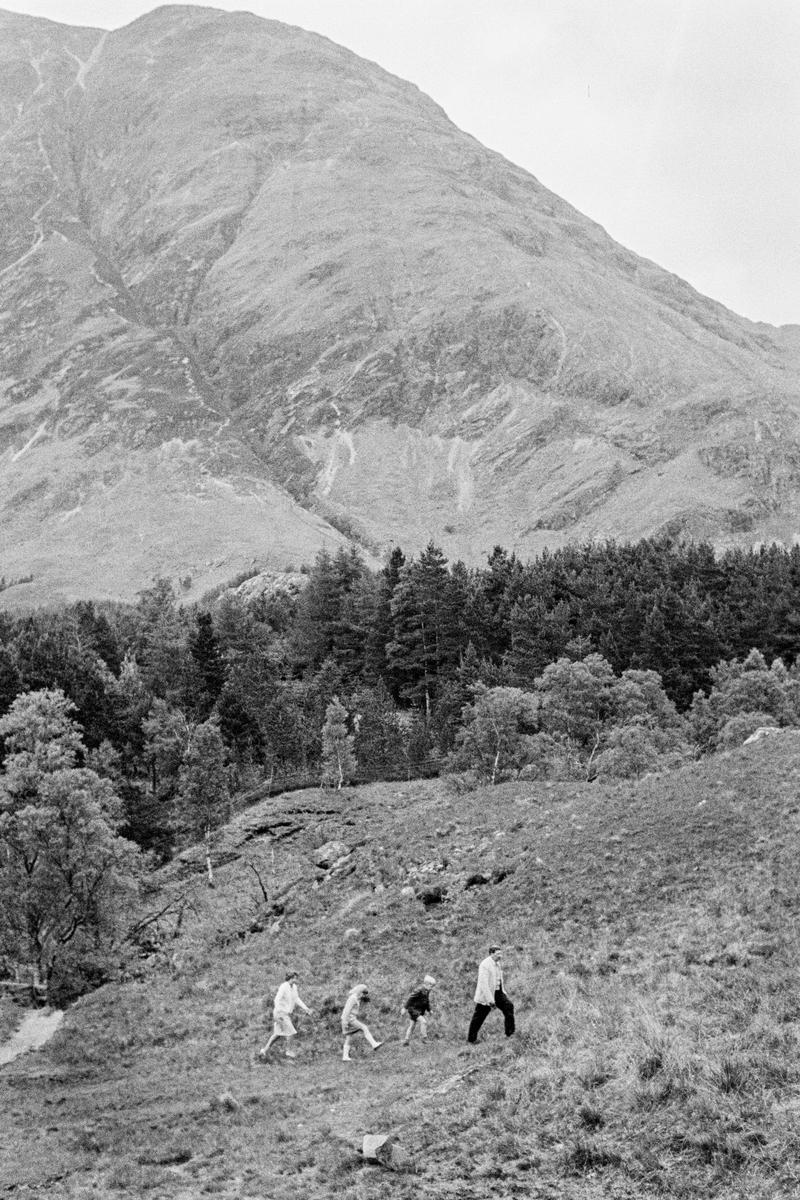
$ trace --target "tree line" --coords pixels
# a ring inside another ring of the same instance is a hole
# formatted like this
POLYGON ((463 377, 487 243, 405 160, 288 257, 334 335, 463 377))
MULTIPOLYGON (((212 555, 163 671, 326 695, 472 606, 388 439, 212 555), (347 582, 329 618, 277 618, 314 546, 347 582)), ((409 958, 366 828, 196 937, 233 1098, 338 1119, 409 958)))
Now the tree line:
MULTIPOLYGON (((209 822, 225 818, 231 795, 271 780, 276 787, 315 781, 323 775, 325 717, 334 698, 343 706, 352 747, 350 776, 364 780, 438 773, 458 750, 464 762, 464 723, 476 702, 476 690, 517 689, 538 698, 534 732, 556 739, 546 758, 551 764, 577 757, 567 726, 555 719, 546 691, 564 685, 554 665, 563 659, 596 680, 604 674, 650 693, 650 723, 681 729, 684 740, 704 748, 714 741, 694 712, 714 688, 720 663, 743 662, 754 648, 768 664, 779 658, 792 670, 800 648, 800 550, 773 546, 755 551, 733 550, 717 555, 708 543, 682 545, 665 538, 567 547, 526 562, 497 546, 482 568, 449 563, 435 543, 408 559, 396 548, 379 571, 370 570, 353 547, 321 554, 290 586, 269 588, 249 599, 236 589, 194 606, 181 605, 169 581, 159 579, 132 604, 76 603, 57 610, 0 614, 0 716, 22 692, 58 688, 72 702, 85 747, 85 763, 112 782, 121 800, 126 836, 165 857, 177 841, 202 835, 209 822), (656 702, 651 683, 635 682, 632 673, 654 672, 664 696, 656 702)), ((608 748, 596 727, 587 740, 593 766, 608 748)), ((616 725, 631 725, 623 705, 616 725)))
POLYGON ((188 842, 201 839, 228 818, 234 795, 243 803, 261 789, 448 773, 464 785, 513 777, 591 780, 669 768, 696 754, 739 743, 760 724, 800 725, 800 673, 797 668, 800 550, 777 548, 715 555, 711 547, 651 539, 634 544, 569 547, 525 563, 498 547, 482 569, 449 562, 433 543, 414 559, 395 549, 381 570, 370 570, 354 548, 319 554, 312 568, 260 590, 230 589, 193 607, 180 604, 170 583, 160 578, 132 604, 77 603, 55 610, 0 614, 0 897, 5 916, 0 933, 0 958, 30 962, 47 979, 58 964, 79 963, 82 980, 107 960, 125 909, 151 865, 188 842))

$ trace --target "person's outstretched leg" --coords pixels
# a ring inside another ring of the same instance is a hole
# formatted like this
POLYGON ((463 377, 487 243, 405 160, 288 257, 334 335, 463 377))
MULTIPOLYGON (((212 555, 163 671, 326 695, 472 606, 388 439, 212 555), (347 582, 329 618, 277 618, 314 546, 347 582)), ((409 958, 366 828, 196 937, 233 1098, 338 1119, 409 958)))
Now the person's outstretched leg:
POLYGON ((411 1020, 408 1026, 407 1030, 403 1039, 402 1040, 402 1044, 406 1046, 410 1045, 410 1041, 415 1025, 415 1021, 411 1020))
POLYGON ((297 1058, 297 1051, 294 1045, 294 1040, 296 1035, 290 1035, 287 1039, 287 1044, 285 1053, 286 1057, 293 1058, 297 1058))
POLYGON ((361 1032, 370 1046, 374 1050, 384 1043, 376 1040, 367 1026, 361 1021, 353 1019, 350 1025, 355 1029, 361 1032))
POLYGON ((477 1042, 478 1034, 491 1009, 492 1006, 476 1003, 473 1015, 470 1024, 467 1037, 468 1042, 473 1044, 477 1042))
POLYGON ((344 1042, 342 1057, 343 1061, 351 1061, 350 1055, 350 1051, 351 1039, 350 1035, 345 1035, 344 1042))
POLYGON ((371 1047, 373 1051, 380 1047, 383 1043, 375 1039, 368 1027, 364 1024, 363 1029, 364 1036, 371 1047))

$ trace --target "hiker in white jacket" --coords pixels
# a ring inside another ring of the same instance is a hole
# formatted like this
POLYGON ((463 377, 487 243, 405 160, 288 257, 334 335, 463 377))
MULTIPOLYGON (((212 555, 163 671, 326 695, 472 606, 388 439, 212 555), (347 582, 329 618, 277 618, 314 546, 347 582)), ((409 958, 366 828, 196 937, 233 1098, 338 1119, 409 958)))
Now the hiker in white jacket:
POLYGON ((506 994, 503 982, 502 957, 501 947, 492 945, 487 956, 479 964, 477 985, 474 999, 475 1007, 469 1027, 467 1041, 472 1044, 477 1042, 478 1034, 491 1009, 496 1007, 503 1013, 505 1034, 507 1038, 515 1032, 514 1006, 506 994))
POLYGON ((274 999, 273 1012, 273 1031, 267 1043, 259 1052, 259 1057, 262 1061, 266 1060, 269 1049, 279 1037, 287 1038, 286 1058, 297 1058, 297 1053, 292 1044, 292 1040, 298 1033, 292 1022, 291 1017, 297 1007, 309 1016, 312 1010, 299 998, 297 982, 298 974, 295 970, 286 973, 285 981, 279 987, 274 999))
POLYGON ((377 1050, 383 1043, 375 1039, 366 1024, 359 1019, 361 1004, 368 1003, 370 999, 368 989, 365 984, 358 984, 352 988, 347 998, 341 1017, 341 1022, 344 1041, 342 1057, 343 1061, 351 1061, 350 1052, 351 1040, 354 1035, 361 1033, 373 1050, 377 1050))

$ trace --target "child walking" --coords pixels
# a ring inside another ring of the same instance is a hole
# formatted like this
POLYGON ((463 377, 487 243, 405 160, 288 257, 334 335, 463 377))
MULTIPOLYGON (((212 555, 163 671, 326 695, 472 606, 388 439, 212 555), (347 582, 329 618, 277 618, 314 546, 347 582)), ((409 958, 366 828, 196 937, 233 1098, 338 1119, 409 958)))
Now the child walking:
POLYGON ((415 1028, 419 1029, 423 1044, 427 1039, 427 1014, 431 1013, 430 994, 436 983, 435 978, 430 975, 425 975, 421 986, 412 992, 406 1002, 402 1011, 409 1019, 409 1024, 402 1042, 403 1046, 409 1046, 412 1034, 415 1028))
POLYGON ((342 1057, 343 1061, 352 1061, 350 1055, 351 1040, 354 1035, 361 1033, 374 1051, 378 1049, 383 1043, 375 1039, 368 1027, 359 1017, 361 1005, 370 1002, 370 997, 366 984, 358 984, 352 988, 347 998, 341 1017, 341 1022, 344 1041, 342 1057))

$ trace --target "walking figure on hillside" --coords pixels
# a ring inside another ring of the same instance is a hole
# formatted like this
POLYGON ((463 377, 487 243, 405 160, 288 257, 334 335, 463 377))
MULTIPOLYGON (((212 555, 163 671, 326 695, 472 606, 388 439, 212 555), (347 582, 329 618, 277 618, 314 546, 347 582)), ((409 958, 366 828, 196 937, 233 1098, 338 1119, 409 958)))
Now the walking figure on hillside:
POLYGON ((421 986, 412 992, 401 1011, 401 1015, 407 1015, 409 1019, 409 1025, 402 1042, 403 1046, 409 1046, 412 1034, 415 1028, 419 1029, 423 1044, 427 1039, 427 1014, 431 1013, 430 992, 437 982, 433 976, 426 975, 421 986))
POLYGON ((506 994, 503 983, 502 954, 500 946, 492 945, 486 958, 479 964, 477 985, 474 999, 475 1007, 468 1031, 467 1041, 475 1045, 480 1030, 491 1009, 496 1007, 503 1013, 505 1034, 507 1038, 515 1032, 514 1005, 506 994))
POLYGON ((267 1043, 259 1052, 259 1059, 266 1061, 269 1049, 276 1040, 282 1037, 287 1039, 285 1054, 287 1058, 297 1058, 297 1053, 290 1040, 297 1036, 297 1031, 290 1018, 297 1007, 309 1016, 312 1011, 299 997, 297 983, 298 975, 297 971, 288 971, 275 996, 273 1008, 273 1031, 267 1043))
POLYGON ((343 1061, 351 1061, 350 1052, 351 1040, 354 1035, 361 1033, 374 1051, 378 1049, 383 1043, 375 1039, 366 1024, 359 1019, 359 1015, 362 1004, 369 1003, 370 997, 366 984, 358 984, 349 992, 341 1017, 341 1022, 344 1041, 342 1057, 343 1061))

